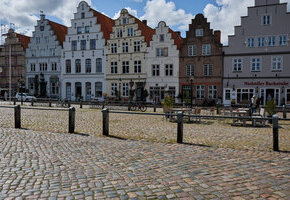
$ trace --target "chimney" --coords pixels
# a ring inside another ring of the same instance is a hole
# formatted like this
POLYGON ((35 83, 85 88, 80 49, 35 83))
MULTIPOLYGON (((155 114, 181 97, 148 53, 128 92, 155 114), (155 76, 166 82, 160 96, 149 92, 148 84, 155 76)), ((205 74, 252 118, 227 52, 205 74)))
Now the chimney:
POLYGON ((146 26, 147 24, 147 20, 142 20, 142 21, 146 26))
POLYGON ((220 43, 221 43, 221 31, 217 30, 219 31, 214 31, 214 35, 216 40, 220 43))
POLYGON ((179 36, 180 38, 181 36, 181 32, 180 31, 176 31, 176 32, 179 36))

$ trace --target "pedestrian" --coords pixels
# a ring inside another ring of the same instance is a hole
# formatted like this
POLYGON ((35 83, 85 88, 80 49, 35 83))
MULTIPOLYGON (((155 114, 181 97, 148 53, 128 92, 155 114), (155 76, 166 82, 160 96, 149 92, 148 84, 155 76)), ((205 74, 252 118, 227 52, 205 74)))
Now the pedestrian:
POLYGON ((257 104, 256 103, 257 99, 256 101, 256 97, 254 94, 253 97, 251 98, 251 102, 250 106, 251 104, 251 109, 252 113, 255 113, 256 111, 256 106, 257 104))
POLYGON ((4 96, 4 100, 7 101, 7 99, 8 95, 6 91, 5 90, 4 96))

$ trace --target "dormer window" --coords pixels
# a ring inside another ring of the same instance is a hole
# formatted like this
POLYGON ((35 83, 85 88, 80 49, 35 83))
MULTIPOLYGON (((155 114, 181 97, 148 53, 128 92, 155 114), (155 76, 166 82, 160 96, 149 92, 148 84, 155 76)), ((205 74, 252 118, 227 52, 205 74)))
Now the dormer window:
POLYGON ((203 35, 203 29, 196 29, 196 37, 202 37, 203 35))
POLYGON ((40 26, 40 31, 44 31, 44 26, 40 26))
POLYGON ((160 34, 160 42, 164 42, 164 34, 160 34))
POLYGON ((126 18, 122 18, 122 22, 123 26, 124 24, 128 24, 128 19, 126 18))
POLYGON ((262 18, 262 24, 265 25, 270 25, 271 23, 271 16, 269 15, 264 15, 262 18))
POLYGON ((85 13, 83 11, 81 14, 81 18, 84 19, 85 17, 85 13))

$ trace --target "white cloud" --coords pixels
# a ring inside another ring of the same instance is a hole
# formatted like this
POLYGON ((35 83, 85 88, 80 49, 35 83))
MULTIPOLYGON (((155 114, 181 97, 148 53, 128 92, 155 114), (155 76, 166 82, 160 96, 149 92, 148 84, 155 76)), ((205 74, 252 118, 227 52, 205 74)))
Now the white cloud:
MULTIPOLYGON (((205 17, 207 17, 209 22, 211 23, 211 28, 221 30, 222 36, 222 42, 225 44, 229 43, 228 42, 228 35, 233 35, 234 33, 234 26, 240 25, 241 20, 241 16, 246 16, 247 14, 247 7, 254 6, 254 0, 216 0, 216 2, 218 6, 216 6, 212 4, 207 4, 205 8, 204 9, 204 13, 205 17)), ((279 2, 288 2, 288 11, 290 7, 290 0, 282 0, 279 2)))
MULTIPOLYGON (((68 26, 70 25, 70 21, 73 17, 73 14, 78 4, 82 0, 49 0, 51 1, 43 0, 23 0, 19 1, 13 0, 1 0, 0 15, 0 19, 1 23, 14 23, 16 27, 16 31, 19 32, 24 33, 28 35, 32 35, 33 30, 41 10, 47 15, 56 17, 66 25, 68 26)), ((90 4, 91 4, 91 0, 85 0, 90 4)))
POLYGON ((172 26, 179 26, 179 29, 184 30, 186 30, 188 26, 191 22, 191 19, 195 17, 192 14, 188 13, 188 14, 182 9, 177 9, 174 2, 170 1, 166 2, 166 0, 150 0, 149 2, 148 0, 144 9, 145 10, 145 14, 141 17, 141 19, 145 19, 148 21, 148 25, 154 27, 156 27, 160 21, 165 21, 167 25, 172 26))
MULTIPOLYGON (((125 7, 125 9, 127 9, 129 13, 130 14, 136 17, 138 17, 138 15, 137 10, 132 9, 129 7, 125 7)), ((121 11, 122 10, 118 11, 118 12, 114 14, 113 19, 115 19, 119 18, 121 11)))

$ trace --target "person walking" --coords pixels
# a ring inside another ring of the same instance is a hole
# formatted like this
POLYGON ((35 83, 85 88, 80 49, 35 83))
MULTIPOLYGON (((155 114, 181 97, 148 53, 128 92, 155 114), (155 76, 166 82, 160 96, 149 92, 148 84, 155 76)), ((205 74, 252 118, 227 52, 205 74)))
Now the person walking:
POLYGON ((255 113, 256 112, 257 100, 255 95, 253 95, 253 97, 251 99, 251 109, 252 113, 255 113))

